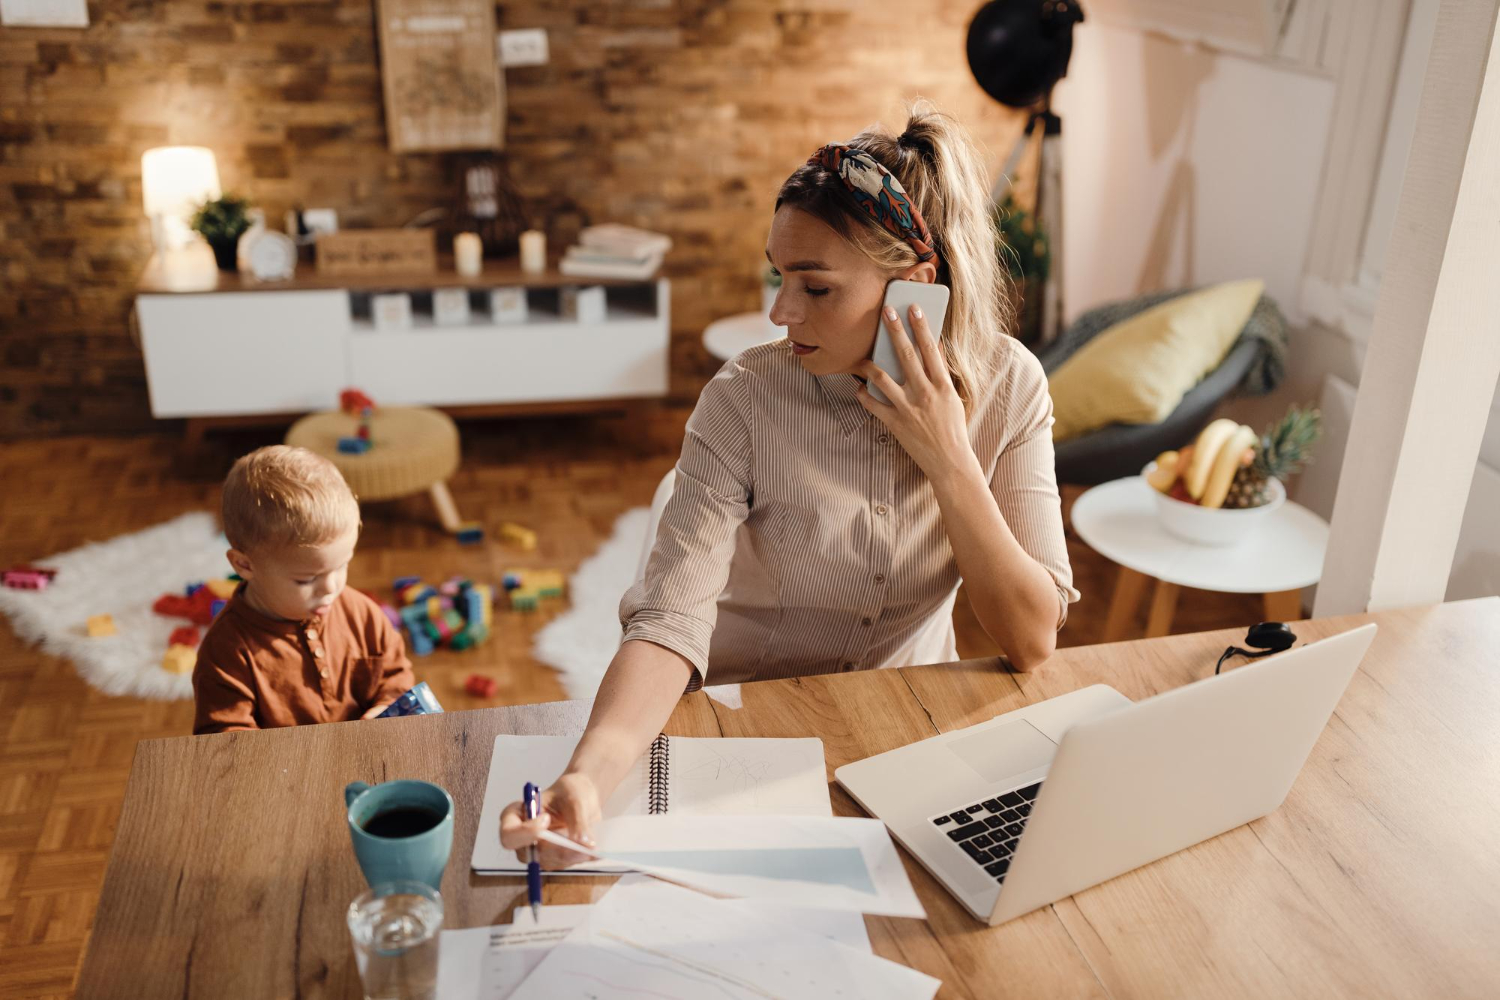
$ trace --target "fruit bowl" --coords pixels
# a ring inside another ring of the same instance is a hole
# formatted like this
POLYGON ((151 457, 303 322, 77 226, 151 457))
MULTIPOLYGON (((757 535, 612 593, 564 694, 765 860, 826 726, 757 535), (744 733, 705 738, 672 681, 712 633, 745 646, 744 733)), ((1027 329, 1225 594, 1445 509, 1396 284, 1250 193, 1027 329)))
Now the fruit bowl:
MULTIPOLYGON (((1158 518, 1166 531, 1183 540, 1210 547, 1229 547, 1237 545, 1248 539, 1267 518, 1283 505, 1286 499, 1285 488, 1279 479, 1270 479, 1267 484, 1270 494, 1270 502, 1257 506, 1237 509, 1209 508, 1179 500, 1155 489, 1143 478, 1142 485, 1154 496, 1158 518)), ((1151 462, 1141 471, 1144 478, 1156 468, 1156 462, 1151 462)))

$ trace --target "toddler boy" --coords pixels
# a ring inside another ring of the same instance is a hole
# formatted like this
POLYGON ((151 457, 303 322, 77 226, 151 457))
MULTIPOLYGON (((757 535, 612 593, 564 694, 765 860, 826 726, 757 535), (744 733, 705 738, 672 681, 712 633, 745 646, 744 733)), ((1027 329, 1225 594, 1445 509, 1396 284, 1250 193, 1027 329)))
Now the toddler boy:
POLYGON ((196 705, 194 734, 372 718, 415 684, 401 636, 372 599, 344 585, 361 526, 357 501, 335 465, 309 450, 275 445, 248 454, 236 462, 223 485, 222 515, 230 563, 244 581, 209 628, 200 646, 193 678, 196 705))

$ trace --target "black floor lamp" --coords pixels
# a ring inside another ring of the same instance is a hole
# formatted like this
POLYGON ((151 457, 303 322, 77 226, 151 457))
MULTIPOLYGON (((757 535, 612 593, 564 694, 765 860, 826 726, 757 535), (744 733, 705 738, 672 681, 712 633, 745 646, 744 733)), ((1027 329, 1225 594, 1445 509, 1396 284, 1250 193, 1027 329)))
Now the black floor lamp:
POLYGON ((977 11, 970 25, 967 40, 968 63, 977 82, 990 97, 1009 107, 1031 111, 1026 129, 1009 154, 994 190, 998 201, 1036 128, 1043 129, 1035 218, 1048 229, 1052 263, 1044 286, 1040 343, 1050 341, 1060 329, 1063 299, 1062 248, 1062 179, 1061 120, 1050 108, 1051 92, 1058 81, 1066 74, 1072 51, 1072 27, 1085 18, 1078 0, 992 0, 977 11))

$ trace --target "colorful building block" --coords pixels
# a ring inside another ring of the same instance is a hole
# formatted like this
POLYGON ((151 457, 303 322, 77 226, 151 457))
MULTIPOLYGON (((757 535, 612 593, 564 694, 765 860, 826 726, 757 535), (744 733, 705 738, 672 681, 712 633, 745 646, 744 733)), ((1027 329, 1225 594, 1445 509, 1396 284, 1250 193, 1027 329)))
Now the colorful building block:
POLYGON ((227 600, 220 599, 216 599, 211 602, 211 614, 215 619, 227 604, 227 600))
POLYGON ((559 597, 563 596, 565 589, 565 578, 561 572, 554 570, 533 571, 527 575, 527 584, 537 590, 540 596, 544 598, 559 597))
POLYGON ((482 698, 492 697, 498 684, 493 678, 478 674, 472 674, 465 680, 465 691, 472 696, 482 698))
POLYGON ((237 581, 224 578, 205 580, 205 585, 215 598, 227 601, 233 594, 239 585, 237 581))
POLYGON ((463 522, 454 534, 460 544, 470 545, 477 544, 483 541, 484 535, 483 525, 478 522, 463 522))
POLYGON ((340 437, 337 443, 337 452, 345 454, 363 454, 370 449, 370 441, 359 437, 340 437))
POLYGON ((28 566, 21 566, 7 569, 0 576, 0 583, 11 589, 44 590, 48 586, 55 575, 55 571, 28 566))
POLYGON ((153 611, 164 616, 187 618, 197 625, 206 627, 212 622, 214 615, 213 605, 216 600, 206 587, 197 589, 190 598, 177 594, 162 594, 153 605, 153 611))
POLYGON ((501 538, 519 547, 525 551, 532 551, 536 548, 537 537, 535 532, 520 525, 505 521, 500 527, 499 534, 501 538))
POLYGON ((117 630, 111 614, 106 613, 92 616, 86 620, 86 631, 89 636, 95 638, 115 635, 117 630))
POLYGON ((513 610, 524 611, 536 610, 538 606, 539 594, 534 590, 528 587, 523 587, 510 592, 510 602, 513 610))
POLYGON ((163 657, 162 668, 168 672, 181 675, 192 673, 198 655, 193 647, 178 644, 170 646, 163 657))
POLYGON ((392 589, 398 593, 415 584, 420 584, 421 580, 419 576, 402 576, 396 578, 393 582, 392 589))
POLYGON ((409 644, 412 654, 418 656, 428 656, 434 651, 434 644, 422 628, 409 629, 409 644))
POLYGON ((507 592, 515 590, 523 586, 524 584, 523 574, 519 571, 506 571, 503 576, 502 581, 503 589, 507 592))
POLYGON ((182 645, 191 648, 196 648, 199 643, 200 637, 197 628, 193 626, 183 626, 173 630, 169 639, 169 645, 174 646, 182 645))

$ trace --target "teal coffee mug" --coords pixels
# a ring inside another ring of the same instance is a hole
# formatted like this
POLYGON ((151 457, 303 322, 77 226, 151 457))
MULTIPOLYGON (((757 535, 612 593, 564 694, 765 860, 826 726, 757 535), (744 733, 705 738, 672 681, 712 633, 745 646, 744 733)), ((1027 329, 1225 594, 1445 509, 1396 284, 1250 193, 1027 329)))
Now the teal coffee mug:
POLYGON ((420 881, 438 890, 451 851, 454 820, 454 802, 446 790, 432 783, 417 780, 395 780, 372 786, 356 780, 345 787, 347 819, 354 850, 361 869, 370 885, 400 880, 420 881))

